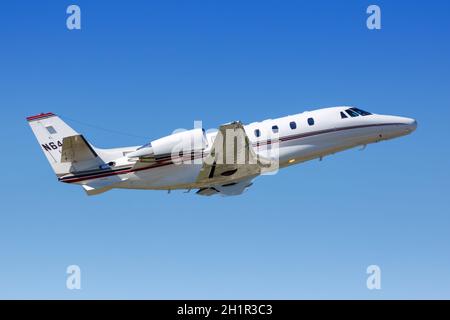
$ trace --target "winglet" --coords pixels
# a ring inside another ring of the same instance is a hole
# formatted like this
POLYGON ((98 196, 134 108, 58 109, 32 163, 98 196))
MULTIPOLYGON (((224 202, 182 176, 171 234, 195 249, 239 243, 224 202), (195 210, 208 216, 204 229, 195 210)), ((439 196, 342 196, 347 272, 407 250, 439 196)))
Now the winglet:
POLYGON ((36 115, 27 117, 26 119, 28 122, 42 119, 51 117, 56 115, 55 114, 50 112, 48 113, 43 113, 36 115))

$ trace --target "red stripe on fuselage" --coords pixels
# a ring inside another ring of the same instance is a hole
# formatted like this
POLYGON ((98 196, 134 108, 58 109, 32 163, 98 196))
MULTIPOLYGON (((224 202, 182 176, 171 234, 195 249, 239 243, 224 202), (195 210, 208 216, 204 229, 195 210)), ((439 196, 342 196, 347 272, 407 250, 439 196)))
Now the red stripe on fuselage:
MULTIPOLYGON (((82 181, 96 179, 116 175, 131 173, 145 170, 149 170, 155 168, 175 164, 171 161, 164 160, 163 162, 152 165, 145 167, 134 169, 126 169, 122 171, 120 170, 112 172, 107 172, 99 174, 93 174, 92 176, 74 177, 68 177, 59 180, 62 182, 73 183, 82 181)), ((401 125, 401 123, 392 123, 390 124, 374 124, 354 126, 321 130, 289 136, 281 137, 278 140, 281 142, 291 141, 294 140, 332 132, 355 129, 368 127, 372 127, 388 125, 401 125)), ((263 141, 251 144, 254 146, 258 146, 273 143, 270 141, 263 141)), ((193 160, 201 157, 198 156, 190 159, 193 160)))
MULTIPOLYGON (((147 170, 155 168, 174 164, 175 163, 171 160, 165 160, 165 161, 144 167, 135 169, 129 169, 119 170, 112 172, 108 172, 96 174, 90 176, 76 177, 78 176, 63 178, 59 180, 62 182, 71 183, 95 179, 102 178, 115 175, 126 174, 140 171, 147 170)), ((203 158, 203 156, 198 156, 190 159, 192 160, 199 159, 199 158, 203 158)))

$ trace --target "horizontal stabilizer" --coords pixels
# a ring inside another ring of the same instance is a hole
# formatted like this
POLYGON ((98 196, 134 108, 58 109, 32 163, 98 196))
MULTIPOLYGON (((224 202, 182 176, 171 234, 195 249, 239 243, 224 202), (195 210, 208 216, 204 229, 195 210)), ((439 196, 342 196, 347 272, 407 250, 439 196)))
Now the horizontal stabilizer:
POLYGON ((82 135, 76 135, 63 138, 61 156, 61 163, 68 162, 77 162, 96 159, 98 156, 94 149, 92 147, 86 140, 82 135))
POLYGON ((85 190, 86 194, 90 196, 93 195, 97 195, 106 192, 113 188, 111 187, 98 188, 98 189, 92 187, 88 185, 83 185, 83 189, 85 190))
POLYGON ((93 180, 87 183, 82 185, 83 188, 88 195, 95 195, 103 193, 110 190, 120 183, 127 180, 128 179, 122 179, 118 176, 112 176, 110 177, 109 177, 93 180))

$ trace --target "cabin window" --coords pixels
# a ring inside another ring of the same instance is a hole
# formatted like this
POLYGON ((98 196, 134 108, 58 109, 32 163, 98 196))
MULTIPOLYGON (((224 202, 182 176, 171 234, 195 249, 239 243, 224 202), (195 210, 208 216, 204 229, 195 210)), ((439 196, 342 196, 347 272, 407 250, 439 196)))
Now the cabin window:
POLYGON ((312 118, 308 118, 307 121, 310 126, 314 125, 314 119, 312 118))
POLYGON ((344 112, 340 112, 341 118, 341 119, 348 118, 348 117, 344 112))
POLYGON ((279 131, 279 129, 277 125, 273 125, 275 126, 272 126, 272 129, 273 133, 278 133, 279 131))
POLYGON ((346 112, 348 114, 352 117, 357 117, 359 114, 356 112, 350 109, 347 109, 346 112))
POLYGON ((260 137, 261 133, 259 129, 255 129, 254 132, 254 133, 256 137, 260 137))
POLYGON ((290 128, 293 130, 297 128, 296 122, 295 121, 291 121, 293 122, 290 122, 290 128))

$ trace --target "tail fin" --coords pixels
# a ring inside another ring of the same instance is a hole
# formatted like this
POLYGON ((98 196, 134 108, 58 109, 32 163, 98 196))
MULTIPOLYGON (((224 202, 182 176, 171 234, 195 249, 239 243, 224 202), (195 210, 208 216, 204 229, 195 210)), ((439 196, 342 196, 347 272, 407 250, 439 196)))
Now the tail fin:
POLYGON ((92 146, 88 144, 86 140, 57 116, 51 112, 29 117, 28 116, 27 120, 42 149, 54 171, 58 177, 82 169, 97 166, 103 162, 98 157, 92 146), (86 155, 86 150, 93 151, 90 157, 86 155), (78 156, 74 156, 75 151, 78 156), (82 156, 80 159, 80 153, 82 156))

